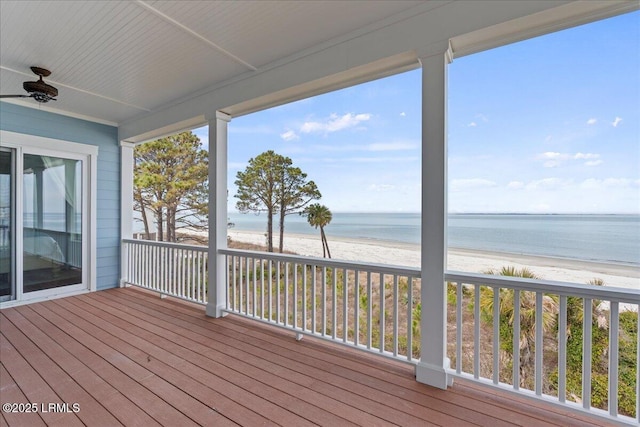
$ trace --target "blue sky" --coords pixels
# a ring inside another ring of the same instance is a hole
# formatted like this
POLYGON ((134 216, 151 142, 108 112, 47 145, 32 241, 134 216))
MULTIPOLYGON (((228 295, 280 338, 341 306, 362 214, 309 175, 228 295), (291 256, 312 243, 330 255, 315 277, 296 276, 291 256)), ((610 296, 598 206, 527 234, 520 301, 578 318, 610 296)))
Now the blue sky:
MULTIPOLYGON (((457 59, 449 67, 448 149, 449 153, 449 212, 602 213, 640 213, 640 11, 457 59)), ((229 125, 229 209, 235 211, 235 173, 245 168, 249 159, 269 149, 291 158, 317 185, 323 196, 321 202, 336 212, 420 212, 420 159, 421 69, 405 73, 233 119, 229 125)), ((207 128, 193 131, 207 144, 207 128)))

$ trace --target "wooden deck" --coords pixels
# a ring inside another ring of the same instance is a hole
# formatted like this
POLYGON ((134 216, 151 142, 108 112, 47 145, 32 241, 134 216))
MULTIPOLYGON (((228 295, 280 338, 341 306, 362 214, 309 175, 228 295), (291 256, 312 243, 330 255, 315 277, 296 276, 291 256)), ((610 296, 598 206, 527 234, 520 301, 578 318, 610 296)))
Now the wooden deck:
POLYGON ((467 425, 500 426, 571 426, 610 425, 605 422, 459 380, 447 392, 416 383, 412 367, 309 338, 296 342, 292 333, 233 316, 217 319, 206 318, 202 308, 134 289, 117 289, 7 309, 0 311, 0 403, 36 403, 37 413, 21 414, 2 411, 0 424, 14 426, 60 425, 114 426, 265 425, 301 426, 312 425, 342 426, 346 425, 463 426, 467 425), (69 404, 66 412, 57 412, 48 407, 48 403, 69 404))

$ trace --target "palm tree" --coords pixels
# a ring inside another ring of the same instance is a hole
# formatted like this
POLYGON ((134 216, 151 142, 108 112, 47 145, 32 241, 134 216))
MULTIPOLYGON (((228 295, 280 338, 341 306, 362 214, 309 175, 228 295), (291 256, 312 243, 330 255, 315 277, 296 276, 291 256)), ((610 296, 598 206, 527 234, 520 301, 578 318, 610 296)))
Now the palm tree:
MULTIPOLYGON (((501 328, 500 346, 508 355, 515 351, 520 351, 520 387, 530 386, 535 362, 533 350, 535 343, 535 328, 536 296, 535 292, 520 291, 520 335, 518 349, 513 349, 513 329, 515 309, 514 304, 514 289, 500 289, 500 305, 499 309, 501 328)), ((557 296, 543 295, 542 300, 542 327, 544 334, 552 331, 555 326, 558 312, 557 296)), ((484 319, 491 321, 493 316, 493 291, 487 287, 482 287, 481 292, 480 306, 484 319)), ((513 267, 503 267, 500 271, 488 270, 486 274, 534 279, 539 278, 526 267, 519 270, 513 267)))
POLYGON ((327 240, 324 231, 324 227, 330 223, 332 219, 332 213, 327 207, 318 203, 308 205, 301 214, 306 216, 310 225, 316 228, 320 228, 321 239, 323 247, 323 257, 331 258, 327 240))

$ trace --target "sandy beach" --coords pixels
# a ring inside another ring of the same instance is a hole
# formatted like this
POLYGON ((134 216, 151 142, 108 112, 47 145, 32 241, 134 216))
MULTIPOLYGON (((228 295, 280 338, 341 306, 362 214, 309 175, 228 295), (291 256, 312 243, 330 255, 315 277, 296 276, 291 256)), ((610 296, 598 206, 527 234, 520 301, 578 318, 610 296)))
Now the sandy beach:
MULTIPOLYGON (((482 251, 482 252, 463 249, 450 249, 448 255, 448 270, 479 273, 492 269, 499 269, 506 265, 518 268, 527 267, 542 279, 578 283, 586 283, 595 278, 602 279, 606 286, 640 289, 640 269, 632 266, 616 264, 589 262, 577 260, 482 251)), ((420 247, 415 245, 374 240, 337 238, 328 235, 329 246, 333 259, 415 267, 420 267, 420 247)), ((285 234, 284 243, 285 250, 304 256, 322 257, 322 248, 319 235, 285 234)), ((262 245, 266 244, 263 232, 242 231, 230 229, 227 233, 233 241, 262 245)), ((278 244, 277 234, 274 238, 274 247, 278 244)))

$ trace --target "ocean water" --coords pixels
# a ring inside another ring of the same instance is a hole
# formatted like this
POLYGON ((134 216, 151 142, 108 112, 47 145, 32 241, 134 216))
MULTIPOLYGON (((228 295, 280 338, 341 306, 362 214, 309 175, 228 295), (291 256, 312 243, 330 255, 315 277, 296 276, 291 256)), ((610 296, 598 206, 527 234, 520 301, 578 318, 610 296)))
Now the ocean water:
MULTIPOLYGON (((529 255, 535 255, 632 265, 640 267, 640 215, 559 215, 509 214, 451 214, 448 219, 448 242, 450 247, 467 249, 496 251, 529 255)), ((420 244, 420 213, 333 213, 333 219, 325 229, 328 239, 339 237, 378 240, 415 244, 420 244)), ((266 215, 230 213, 229 217, 236 230, 266 231, 266 215)), ((291 233, 319 235, 319 231, 310 226, 304 217, 290 214, 285 220, 285 231, 291 233)), ((277 217, 274 221, 274 233, 277 233, 277 217)))

